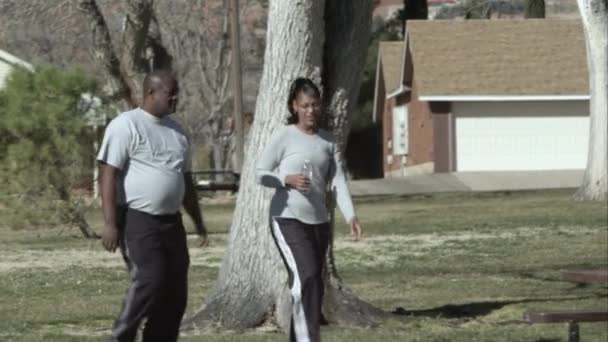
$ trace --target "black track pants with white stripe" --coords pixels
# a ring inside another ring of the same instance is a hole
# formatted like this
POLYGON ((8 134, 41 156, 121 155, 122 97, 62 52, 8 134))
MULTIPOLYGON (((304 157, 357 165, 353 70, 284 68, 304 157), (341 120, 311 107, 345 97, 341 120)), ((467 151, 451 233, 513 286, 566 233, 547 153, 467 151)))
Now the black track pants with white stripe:
POLYGON ((141 321, 147 318, 143 333, 143 342, 159 341, 168 342, 178 340, 179 328, 187 304, 187 278, 189 259, 185 233, 180 214, 156 216, 128 208, 124 217, 124 231, 122 251, 126 254, 125 258, 129 263, 131 282, 119 317, 115 322, 110 341, 134 341, 141 321))
POLYGON ((290 291, 292 298, 292 315, 290 333, 290 340, 296 342, 313 342, 320 341, 320 324, 322 317, 321 311, 323 294, 322 269, 326 252, 329 244, 330 231, 328 223, 313 225, 305 224, 296 219, 275 217, 272 221, 272 234, 288 271, 290 291))

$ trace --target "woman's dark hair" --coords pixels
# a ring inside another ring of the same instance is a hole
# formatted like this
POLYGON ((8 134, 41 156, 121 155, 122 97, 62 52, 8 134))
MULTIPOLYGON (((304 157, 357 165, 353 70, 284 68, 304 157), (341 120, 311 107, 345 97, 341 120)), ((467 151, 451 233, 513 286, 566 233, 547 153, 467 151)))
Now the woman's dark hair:
POLYGON ((296 112, 293 107, 293 102, 297 97, 301 93, 302 93, 308 96, 319 98, 321 97, 320 91, 313 81, 307 78, 296 78, 292 83, 290 87, 288 99, 287 103, 288 109, 291 115, 287 119, 287 124, 294 124, 298 123, 298 116, 296 112))

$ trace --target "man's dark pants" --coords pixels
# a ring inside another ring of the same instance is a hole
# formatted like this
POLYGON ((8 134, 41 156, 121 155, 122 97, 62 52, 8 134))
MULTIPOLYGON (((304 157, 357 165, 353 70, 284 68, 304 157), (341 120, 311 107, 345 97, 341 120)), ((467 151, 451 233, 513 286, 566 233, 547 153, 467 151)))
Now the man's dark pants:
POLYGON ((189 264, 189 258, 184 227, 179 213, 170 215, 152 215, 132 209, 118 211, 119 229, 122 228, 121 248, 130 272, 131 282, 119 317, 115 322, 110 341, 134 341, 139 326, 143 318, 147 319, 143 334, 143 341, 176 341, 179 334, 179 327, 187 304, 187 276, 189 264))

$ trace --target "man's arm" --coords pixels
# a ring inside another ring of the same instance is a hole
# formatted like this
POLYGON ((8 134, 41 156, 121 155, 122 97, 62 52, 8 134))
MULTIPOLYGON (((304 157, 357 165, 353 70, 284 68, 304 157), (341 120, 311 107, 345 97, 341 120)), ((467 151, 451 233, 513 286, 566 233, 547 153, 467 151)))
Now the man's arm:
POLYGON ((193 221, 195 225, 195 229, 202 239, 201 244, 203 246, 207 244, 207 230, 205 226, 203 221, 199 204, 195 187, 192 178, 191 172, 184 173, 185 190, 185 194, 183 200, 183 206, 186 211, 193 221))
POLYGON ((100 185, 104 223, 104 227, 102 233, 102 243, 105 249, 113 253, 117 248, 119 244, 119 236, 117 224, 116 191, 116 179, 117 169, 111 165, 100 162, 99 165, 100 185))

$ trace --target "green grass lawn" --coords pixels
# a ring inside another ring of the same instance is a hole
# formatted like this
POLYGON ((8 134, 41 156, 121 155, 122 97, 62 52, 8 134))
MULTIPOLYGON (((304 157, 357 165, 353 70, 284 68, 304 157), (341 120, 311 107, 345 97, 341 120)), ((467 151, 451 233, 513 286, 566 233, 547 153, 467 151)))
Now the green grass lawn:
MULTIPOLYGON (((577 285, 560 281, 560 270, 608 268, 607 203, 572 201, 572 190, 558 191, 461 194, 440 194, 429 196, 362 198, 355 201, 364 231, 364 240, 358 243, 350 242, 347 226, 339 220, 336 248, 339 271, 346 282, 362 298, 385 310, 398 313, 375 328, 340 327, 323 327, 323 341, 566 341, 567 324, 524 324, 521 317, 528 310, 608 309, 608 291, 606 286, 577 285)), ((128 284, 127 274, 119 256, 103 252, 98 241, 82 240, 74 229, 14 230, 0 230, 0 341, 105 341, 128 284)), ((211 246, 205 250, 193 248, 188 315, 197 310, 213 285, 223 253, 233 207, 229 204, 204 206, 205 216, 211 231, 211 246)), ((242 333, 220 332, 213 334, 182 336, 183 341, 286 341, 286 336, 271 329, 257 329, 242 333)), ((608 323, 581 323, 581 341, 607 341, 608 323)), ((97 229, 101 228, 99 210, 90 212, 90 221, 97 229)))

